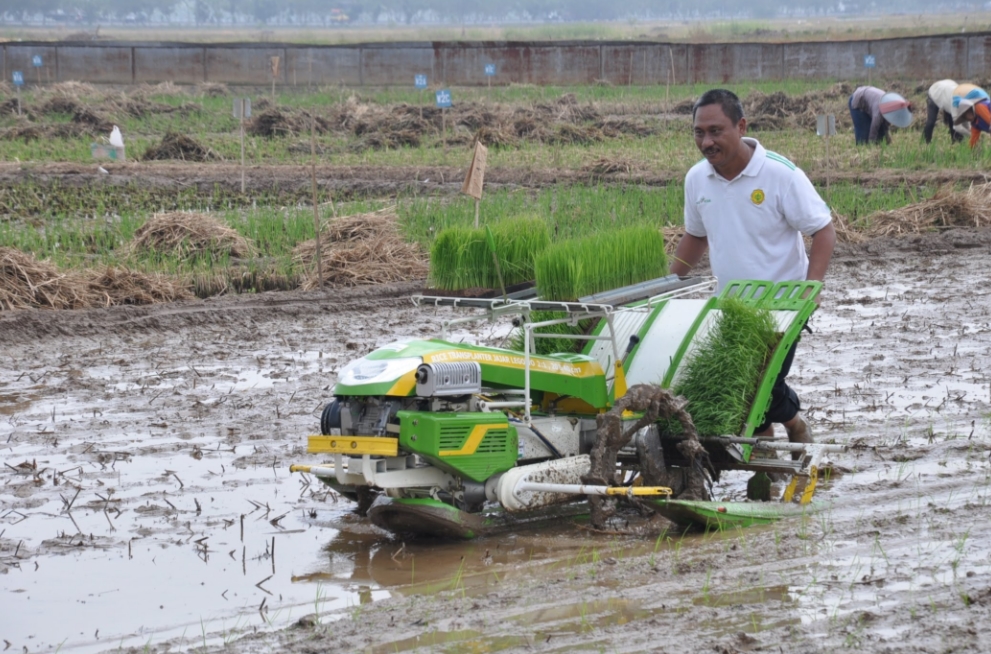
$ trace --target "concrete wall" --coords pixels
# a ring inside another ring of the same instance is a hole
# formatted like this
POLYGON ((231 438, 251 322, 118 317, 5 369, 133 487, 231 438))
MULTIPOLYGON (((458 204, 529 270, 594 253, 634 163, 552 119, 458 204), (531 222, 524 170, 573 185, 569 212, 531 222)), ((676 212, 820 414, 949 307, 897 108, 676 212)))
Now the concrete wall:
POLYGON ((963 80, 984 76, 991 66, 991 32, 865 41, 790 43, 675 44, 651 42, 433 42, 383 43, 340 46, 311 46, 287 44, 207 44, 128 42, 71 43, 23 42, 0 44, 0 65, 8 82, 14 70, 24 71, 27 82, 77 81, 122 84, 170 81, 178 83, 215 82, 249 85, 267 85, 272 82, 271 57, 280 57, 277 85, 412 86, 415 74, 427 74, 431 85, 479 85, 521 83, 543 85, 589 84, 602 81, 616 85, 682 83, 712 84, 805 77, 858 81, 867 79, 862 57, 873 53, 878 64, 872 75, 877 79, 910 79, 922 82, 947 77, 963 80), (484 74, 485 64, 495 63, 498 74, 490 80, 484 74), (30 63, 33 55, 42 54, 44 67, 37 71, 30 63))

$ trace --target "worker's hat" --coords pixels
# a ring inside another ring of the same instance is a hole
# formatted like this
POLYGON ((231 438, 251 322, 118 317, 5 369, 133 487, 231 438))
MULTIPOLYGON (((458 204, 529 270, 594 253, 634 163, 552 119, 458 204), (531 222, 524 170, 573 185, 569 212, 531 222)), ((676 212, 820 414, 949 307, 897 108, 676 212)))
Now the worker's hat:
POLYGON ((988 93, 983 89, 972 84, 959 84, 954 91, 952 101, 954 121, 956 125, 967 121, 964 114, 976 104, 989 99, 988 93))
POLYGON ((911 105, 904 97, 897 93, 889 92, 883 95, 880 101, 880 111, 884 119, 891 124, 900 128, 906 128, 911 124, 913 117, 910 109, 911 105))

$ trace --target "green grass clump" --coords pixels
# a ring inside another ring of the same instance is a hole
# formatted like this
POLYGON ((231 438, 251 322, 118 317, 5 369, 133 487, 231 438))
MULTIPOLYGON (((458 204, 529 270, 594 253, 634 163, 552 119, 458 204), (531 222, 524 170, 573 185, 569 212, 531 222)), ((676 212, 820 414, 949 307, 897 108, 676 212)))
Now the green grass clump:
MULTIPOLYGON (((486 228, 476 229, 461 227, 452 227, 441 232, 432 245, 430 261, 430 282, 433 287, 444 290, 455 290, 471 288, 499 288, 500 282, 486 234, 486 228)), ((501 221, 490 227, 504 283, 507 286, 534 279, 534 262, 538 254, 548 247, 550 240, 549 231, 545 222, 539 218, 527 217, 518 217, 501 221)))
POLYGON ((685 369, 674 392, 688 399, 687 408, 700 435, 738 435, 751 409, 762 372, 778 338, 775 323, 769 311, 754 307, 734 298, 727 298, 720 301, 721 315, 711 331, 684 365, 685 369))
POLYGON ((558 243, 548 248, 537 258, 536 267, 537 286, 543 299, 566 301, 573 301, 584 296, 629 285, 664 276, 668 273, 663 236, 656 228, 648 225, 641 225, 558 243))

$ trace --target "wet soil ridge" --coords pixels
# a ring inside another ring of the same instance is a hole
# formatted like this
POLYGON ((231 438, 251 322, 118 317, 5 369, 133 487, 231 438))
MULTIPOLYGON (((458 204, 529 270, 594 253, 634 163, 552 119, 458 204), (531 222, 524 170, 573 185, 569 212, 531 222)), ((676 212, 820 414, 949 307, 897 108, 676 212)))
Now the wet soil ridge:
MULTIPOLYGON (((303 204, 312 203, 312 182, 299 165, 253 165, 245 170, 246 193, 240 193, 240 166, 224 162, 197 163, 139 162, 99 164, 110 174, 100 173, 93 164, 63 163, 20 164, 0 162, 0 219, 33 219, 40 215, 119 214, 140 209, 148 211, 195 211, 303 204)), ((452 197, 459 194, 468 166, 339 166, 320 163, 316 167, 319 202, 325 202, 332 196, 335 202, 421 195, 427 192, 436 197, 452 197)), ((683 184, 684 172, 644 172, 622 157, 603 157, 601 162, 593 158, 581 169, 531 169, 489 167, 485 177, 486 191, 527 189, 534 190, 570 184, 625 187, 633 183, 645 189, 683 184), (612 165, 632 172, 606 173, 612 165)), ((944 170, 921 172, 882 171, 832 173, 832 183, 845 182, 878 189, 987 183, 986 174, 980 170, 944 170)), ((810 177, 815 184, 825 184, 825 175, 812 173, 810 177)))

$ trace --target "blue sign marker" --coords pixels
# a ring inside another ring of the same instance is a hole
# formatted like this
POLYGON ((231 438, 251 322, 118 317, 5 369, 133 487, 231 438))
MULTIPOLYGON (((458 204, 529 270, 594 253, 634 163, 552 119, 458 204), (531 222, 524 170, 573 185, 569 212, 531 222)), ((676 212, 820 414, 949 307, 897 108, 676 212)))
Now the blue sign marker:
POLYGON ((876 68, 876 60, 874 55, 869 54, 864 56, 864 68, 876 68))
POLYGON ((22 71, 13 71, 12 76, 12 80, 14 85, 19 87, 24 85, 24 77, 22 71))
POLYGON ((452 106, 452 99, 450 91, 446 89, 441 89, 436 92, 436 106, 439 108, 448 108, 452 106))
POLYGON ((485 75, 490 77, 496 75, 496 64, 486 64, 484 69, 485 75))
POLYGON ((417 74, 414 78, 415 87, 419 89, 423 89, 427 87, 428 83, 427 75, 421 74, 417 74))
POLYGON ((38 55, 34 55, 32 58, 32 65, 37 68, 41 67, 43 66, 42 57, 43 56, 38 55))

